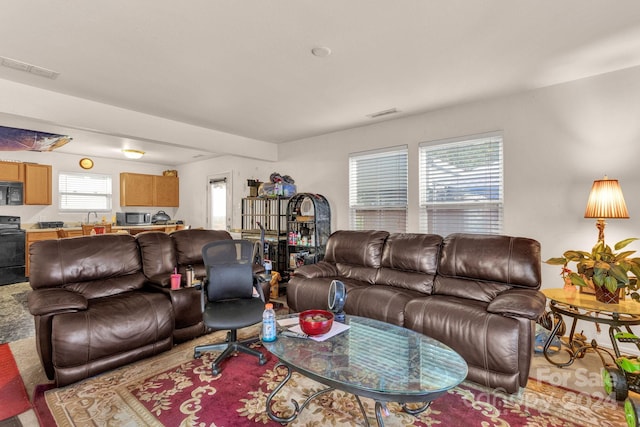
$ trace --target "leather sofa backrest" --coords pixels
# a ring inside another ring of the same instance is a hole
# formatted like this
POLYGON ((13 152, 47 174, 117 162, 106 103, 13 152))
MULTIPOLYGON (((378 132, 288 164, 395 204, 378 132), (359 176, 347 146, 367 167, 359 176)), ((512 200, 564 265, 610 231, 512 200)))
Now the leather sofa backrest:
POLYGON ((433 294, 451 295, 488 302, 505 290, 513 287, 535 289, 540 289, 541 283, 540 243, 535 240, 527 238, 493 235, 482 235, 457 233, 444 237, 438 268, 438 272, 434 284, 433 294))
POLYGON ((434 277, 436 273, 441 244, 443 239, 440 235, 428 234, 394 233, 387 238, 383 248, 381 264, 375 283, 418 291, 429 295, 432 291, 434 277))
POLYGON ((29 282, 33 289, 61 287, 82 294, 88 299, 113 295, 142 288, 145 283, 138 246, 133 236, 121 234, 106 234, 62 239, 36 241, 29 247, 31 265, 29 282))
POLYGON ((231 235, 226 230, 194 229, 177 230, 169 234, 170 238, 173 240, 176 252, 177 262, 182 265, 202 263, 202 247, 208 242, 226 239, 232 239, 231 235))
POLYGON ((196 277, 204 277, 206 274, 202 257, 202 248, 206 243, 219 240, 232 239, 232 236, 225 230, 193 229, 186 229, 172 232, 169 235, 173 242, 176 254, 176 260, 180 274, 184 274, 184 268, 191 265, 194 269, 196 277))
POLYGON ((324 259, 324 261, 335 264, 338 270, 340 276, 365 282, 374 283, 381 260, 383 247, 389 233, 385 231, 359 231, 341 230, 333 233, 328 239, 324 259))
POLYGON ((139 233, 135 236, 140 250, 143 269, 144 274, 154 282, 168 286, 170 283, 170 276, 176 266, 176 253, 174 244, 169 234, 159 231, 146 231, 148 232, 139 233))
POLYGON ((383 246, 389 234, 387 231, 360 231, 342 230, 332 233, 328 240, 326 248, 324 260, 335 264, 342 263, 367 267, 378 268, 380 264, 383 246))

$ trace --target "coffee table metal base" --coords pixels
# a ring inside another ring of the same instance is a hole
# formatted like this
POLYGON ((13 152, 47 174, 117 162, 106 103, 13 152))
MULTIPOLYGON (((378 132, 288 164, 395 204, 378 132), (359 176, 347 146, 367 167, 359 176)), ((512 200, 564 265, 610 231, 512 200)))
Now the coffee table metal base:
MULTIPOLYGON (((295 420, 308 404, 317 397, 337 389, 336 387, 330 386, 315 393, 310 396, 300 405, 295 399, 290 399, 295 410, 291 416, 286 418, 280 417, 274 414, 271 408, 271 403, 274 397, 291 378, 294 370, 290 366, 283 362, 279 362, 274 369, 276 369, 281 366, 287 369, 287 374, 281 383, 271 392, 266 401, 266 412, 271 419, 282 424, 287 424, 295 420)), ((384 423, 382 414, 383 410, 387 412, 386 403, 375 400, 375 409, 376 419, 379 427, 383 427, 384 423)), ((431 406, 431 400, 416 409, 409 409, 406 404, 402 405, 403 410, 411 415, 416 416, 423 412, 431 406)), ((365 422, 365 426, 370 426, 364 407, 358 395, 353 394, 357 401, 365 422)))

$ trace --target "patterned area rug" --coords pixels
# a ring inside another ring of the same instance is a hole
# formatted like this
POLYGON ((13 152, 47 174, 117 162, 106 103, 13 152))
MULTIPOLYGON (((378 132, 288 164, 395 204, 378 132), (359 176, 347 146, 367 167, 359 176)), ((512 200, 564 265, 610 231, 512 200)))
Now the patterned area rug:
POLYGON ((9 345, 5 343, 0 345, 0 420, 4 420, 21 413, 31 408, 31 404, 9 345))
MULTIPOLYGON (((35 406, 43 425, 53 420, 60 426, 83 425, 125 425, 280 426, 265 413, 266 398, 284 376, 284 369, 275 367, 276 359, 268 354, 268 364, 259 367, 256 358, 241 354, 226 362, 220 375, 212 376, 210 366, 215 354, 204 354, 201 359, 193 359, 193 347, 198 344, 218 341, 224 335, 215 333, 181 345, 166 353, 67 387, 36 393, 35 406)), ((383 420, 387 426, 553 426, 625 426, 623 410, 617 403, 531 380, 526 389, 512 396, 466 382, 434 401, 429 409, 416 417, 403 412, 398 404, 387 404, 389 415, 383 420)), ((321 426, 364 425, 363 417, 356 400, 346 392, 334 391, 315 398, 290 426, 321 426)), ((286 417, 292 413, 291 398, 300 402, 325 386, 295 373, 292 378, 276 397, 271 406, 279 416, 286 417)), ((376 425, 373 400, 362 399, 369 423, 376 425)))

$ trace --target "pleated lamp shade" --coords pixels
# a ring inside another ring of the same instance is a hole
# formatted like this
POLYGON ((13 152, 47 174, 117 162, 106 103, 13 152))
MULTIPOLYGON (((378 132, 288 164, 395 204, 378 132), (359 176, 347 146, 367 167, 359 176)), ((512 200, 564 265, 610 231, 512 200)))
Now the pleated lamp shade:
POLYGON ((586 218, 629 218, 629 216, 623 194, 617 179, 607 179, 605 176, 605 179, 594 181, 588 200, 584 216, 586 218))

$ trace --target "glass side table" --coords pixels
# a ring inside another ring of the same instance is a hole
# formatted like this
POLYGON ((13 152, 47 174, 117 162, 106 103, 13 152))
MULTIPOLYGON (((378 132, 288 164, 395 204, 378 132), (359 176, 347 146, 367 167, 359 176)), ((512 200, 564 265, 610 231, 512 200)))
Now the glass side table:
MULTIPOLYGON (((570 292, 562 288, 557 289, 541 289, 549 301, 549 307, 554 319, 554 324, 550 335, 544 346, 543 353, 547 361, 556 366, 561 367, 570 366, 578 358, 583 357, 586 351, 592 350, 598 354, 604 366, 608 365, 602 353, 609 355, 615 364, 615 359, 621 356, 616 337, 624 328, 629 334, 633 334, 630 327, 636 325, 640 325, 640 303, 632 300, 623 300, 618 304, 608 304, 597 301, 594 295, 580 292, 570 292), (588 321, 593 323, 609 325, 609 334, 614 354, 598 345, 594 338, 589 344, 582 340, 576 339, 575 329, 578 320, 588 321), (562 316, 566 316, 572 319, 572 323, 566 349, 570 356, 568 360, 562 361, 553 360, 548 351, 552 341, 564 321, 562 316)), ((640 349, 640 343, 636 340, 629 340, 633 343, 640 349)))

